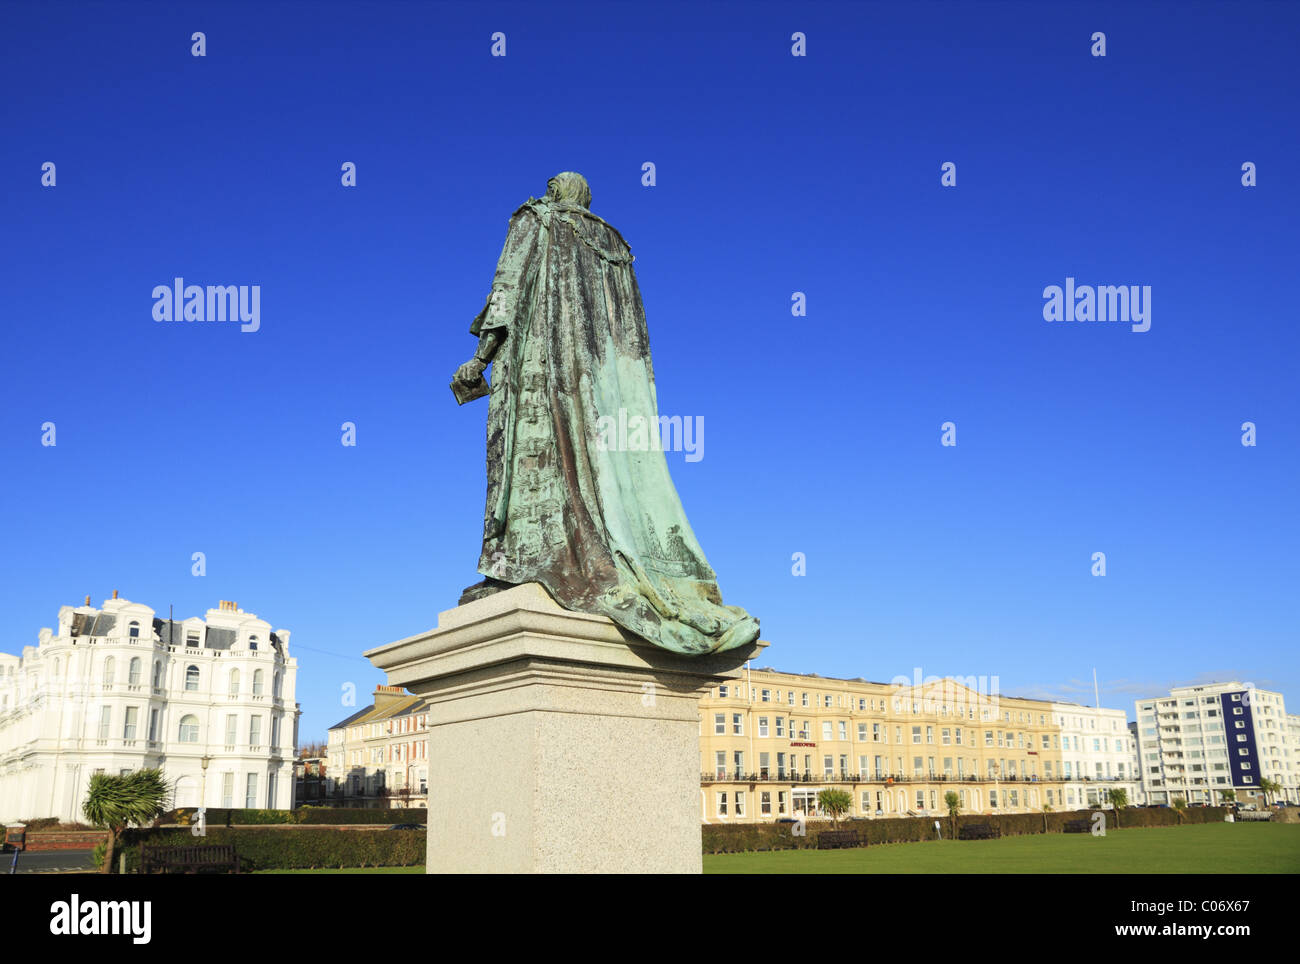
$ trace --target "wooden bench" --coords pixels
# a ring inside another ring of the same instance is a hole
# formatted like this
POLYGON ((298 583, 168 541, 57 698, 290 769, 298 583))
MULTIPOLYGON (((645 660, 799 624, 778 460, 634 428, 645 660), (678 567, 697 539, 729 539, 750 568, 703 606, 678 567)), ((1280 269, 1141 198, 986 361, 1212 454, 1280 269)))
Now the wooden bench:
POLYGON ((1064 822, 1063 829, 1063 833, 1090 833, 1092 828, 1089 820, 1085 819, 1077 819, 1064 822))
POLYGON ((207 845, 180 847, 153 847, 143 845, 141 855, 141 872, 146 874, 175 872, 186 873, 214 872, 221 871, 239 874, 239 858, 233 845, 207 845))
POLYGON ((967 824, 959 826, 958 839, 963 840, 990 839, 1000 838, 1001 834, 1000 827, 989 824, 967 824))
POLYGON ((823 831, 817 835, 817 849, 837 849, 849 847, 856 847, 860 845, 859 833, 855 830, 840 830, 836 831, 823 831))

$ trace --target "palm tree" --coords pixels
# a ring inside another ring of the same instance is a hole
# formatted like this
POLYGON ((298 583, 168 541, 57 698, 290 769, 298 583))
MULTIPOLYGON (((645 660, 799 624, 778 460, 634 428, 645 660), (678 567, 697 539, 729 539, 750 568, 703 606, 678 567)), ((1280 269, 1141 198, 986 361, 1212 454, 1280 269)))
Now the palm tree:
POLYGON ((92 775, 87 796, 82 808, 84 816, 92 824, 107 830, 108 835, 101 873, 111 873, 115 847, 120 836, 130 824, 145 825, 163 812, 171 789, 160 768, 140 770, 120 776, 98 774, 92 775))
POLYGON ((1235 803, 1236 797, 1235 790, 1231 789, 1224 789, 1219 792, 1222 801, 1230 805, 1235 803))
POLYGON ((849 810, 852 804, 852 797, 847 791, 835 789, 825 789, 818 794, 818 802, 821 810, 832 817, 833 825, 837 826, 839 817, 849 810))
POLYGON ((1259 789, 1264 793, 1265 803, 1266 808, 1270 805, 1269 795, 1277 792, 1282 788, 1279 783, 1268 778, 1260 778, 1258 785, 1259 789))
POLYGON ((950 790, 944 794, 944 802, 948 810, 950 818, 950 838, 956 840, 956 832, 955 821, 960 811, 960 796, 956 791, 950 790))
POLYGON ((1171 806, 1176 812, 1180 823, 1182 822, 1183 816, 1187 806, 1186 800, 1180 797, 1173 799, 1171 806))
POLYGON ((1049 832, 1048 827, 1048 814, 1052 812, 1054 808, 1049 804, 1045 804, 1042 808, 1044 828, 1044 832, 1045 834, 1049 832))
POLYGON ((1113 787, 1106 790, 1106 797, 1108 801, 1112 806, 1115 812, 1115 825, 1117 829, 1120 827, 1120 821, 1119 814, 1120 810, 1128 805, 1127 794, 1127 789, 1120 787, 1113 787))

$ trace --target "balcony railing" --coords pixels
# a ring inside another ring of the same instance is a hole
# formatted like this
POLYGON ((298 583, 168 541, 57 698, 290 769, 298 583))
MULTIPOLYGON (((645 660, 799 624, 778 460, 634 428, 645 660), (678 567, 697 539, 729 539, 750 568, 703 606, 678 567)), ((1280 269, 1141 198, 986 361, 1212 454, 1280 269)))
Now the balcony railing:
POLYGON ((717 770, 701 773, 701 783, 848 783, 852 784, 867 783, 877 784, 926 783, 997 783, 1008 784, 1054 782, 1066 782, 1069 778, 1032 775, 1006 776, 993 776, 955 775, 933 772, 928 775, 907 775, 886 773, 870 774, 860 774, 843 771, 834 772, 830 775, 808 771, 785 771, 775 770, 752 772, 729 770, 717 770))

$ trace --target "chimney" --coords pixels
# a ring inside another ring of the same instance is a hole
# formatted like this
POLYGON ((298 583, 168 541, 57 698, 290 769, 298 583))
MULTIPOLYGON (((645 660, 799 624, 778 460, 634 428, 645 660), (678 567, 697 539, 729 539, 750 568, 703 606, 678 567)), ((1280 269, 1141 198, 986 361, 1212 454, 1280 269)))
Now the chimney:
POLYGON ((85 601, 84 605, 88 607, 91 603, 91 598, 88 593, 85 597, 85 601))
POLYGON ((376 686, 374 694, 374 704, 376 710, 383 710, 408 696, 402 686, 381 685, 376 686))
POLYGON ((118 590, 114 589, 112 592, 112 599, 116 600, 118 597, 118 590))

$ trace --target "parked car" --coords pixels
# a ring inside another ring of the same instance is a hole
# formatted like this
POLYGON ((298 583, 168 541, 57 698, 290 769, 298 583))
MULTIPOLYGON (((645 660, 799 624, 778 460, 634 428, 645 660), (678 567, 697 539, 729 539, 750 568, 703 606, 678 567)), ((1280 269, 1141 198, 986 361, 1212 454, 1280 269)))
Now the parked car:
POLYGON ((426 824, 411 823, 392 825, 386 829, 391 830, 426 830, 426 824))

